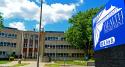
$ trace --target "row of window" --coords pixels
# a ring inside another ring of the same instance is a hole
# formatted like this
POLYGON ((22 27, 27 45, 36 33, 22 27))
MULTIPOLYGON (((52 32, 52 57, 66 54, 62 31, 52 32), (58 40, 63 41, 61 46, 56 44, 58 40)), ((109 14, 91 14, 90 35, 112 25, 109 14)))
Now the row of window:
POLYGON ((66 39, 63 37, 46 37, 45 40, 53 41, 54 40, 59 40, 64 41, 66 39))
POLYGON ((27 52, 23 52, 23 57, 25 58, 37 58, 37 52, 34 52, 34 57, 33 57, 33 53, 31 52, 28 53, 28 57, 27 56, 27 52))
POLYGON ((71 56, 70 55, 69 53, 46 53, 43 55, 50 57, 82 57, 85 55, 82 53, 72 53, 71 56))
MULTIPOLYGON (((27 48, 28 46, 28 45, 24 43, 24 46, 22 47, 27 48)), ((30 43, 29 48, 33 48, 33 45, 31 44, 30 43)), ((35 44, 34 48, 37 48, 38 46, 38 44, 35 44)))
POLYGON ((24 33, 24 38, 29 38, 30 36, 30 39, 34 39, 34 38, 38 40, 38 35, 34 34, 35 35, 25 34, 24 33))
POLYGON ((16 43, 6 42, 0 42, 0 46, 5 46, 16 47, 16 43))
MULTIPOLYGON (((11 52, 4 51, 0 51, 0 55, 9 55, 7 54, 11 52)), ((13 55, 14 55, 17 53, 15 52, 10 53, 13 55)))
POLYGON ((63 49, 68 49, 72 48, 76 49, 78 48, 73 47, 70 45, 45 45, 45 48, 49 48, 56 49, 54 48, 63 49))
MULTIPOLYGON (((24 48, 27 48, 28 46, 28 39, 24 39, 24 48)), ((33 48, 33 41, 31 38, 29 41, 29 48, 33 48)), ((35 43, 35 48, 39 47, 38 46, 38 40, 36 40, 34 41, 35 43)))
POLYGON ((0 51, 0 55, 7 55, 7 52, 5 51, 0 51))
POLYGON ((0 37, 4 37, 11 38, 17 38, 17 35, 15 34, 6 33, 0 32, 0 37))

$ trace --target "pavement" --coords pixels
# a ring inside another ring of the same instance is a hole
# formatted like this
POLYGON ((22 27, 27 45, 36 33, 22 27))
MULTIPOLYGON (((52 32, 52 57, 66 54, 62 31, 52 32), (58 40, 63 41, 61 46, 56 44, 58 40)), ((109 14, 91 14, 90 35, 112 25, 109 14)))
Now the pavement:
POLYGON ((0 67, 5 67, 12 66, 18 63, 17 61, 12 61, 12 62, 5 64, 0 64, 0 67))
MULTIPOLYGON (((28 63, 30 64, 23 66, 19 66, 22 67, 37 67, 37 65, 36 61, 23 61, 20 63, 28 63)), ((8 67, 18 64, 18 61, 13 61, 7 64, 0 64, 0 67, 8 67)), ((44 63, 40 63, 40 67, 44 67, 44 63)))
MULTIPOLYGON (((37 67, 37 62, 35 61, 22 61, 22 63, 28 63, 30 64, 23 66, 19 66, 22 67, 37 67)), ((39 67, 44 67, 44 64, 46 63, 41 63, 40 62, 39 67)))

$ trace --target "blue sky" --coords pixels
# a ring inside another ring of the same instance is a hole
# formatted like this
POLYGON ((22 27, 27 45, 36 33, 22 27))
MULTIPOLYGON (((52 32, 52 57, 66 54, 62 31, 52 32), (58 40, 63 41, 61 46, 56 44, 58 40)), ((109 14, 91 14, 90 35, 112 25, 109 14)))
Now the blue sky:
MULTIPOLYGON (((70 25, 69 23, 68 25, 68 19, 73 15, 80 11, 85 11, 91 8, 99 7, 106 4, 109 0, 44 0, 43 7, 43 16, 42 27, 44 27, 46 31, 66 31, 70 25)), ((4 25, 8 27, 18 28, 20 30, 33 30, 34 27, 37 31, 39 24, 39 19, 40 5, 39 0, 11 0, 13 1, 7 0, 0 0, 0 12, 4 13, 3 14, 4 20, 4 25)))

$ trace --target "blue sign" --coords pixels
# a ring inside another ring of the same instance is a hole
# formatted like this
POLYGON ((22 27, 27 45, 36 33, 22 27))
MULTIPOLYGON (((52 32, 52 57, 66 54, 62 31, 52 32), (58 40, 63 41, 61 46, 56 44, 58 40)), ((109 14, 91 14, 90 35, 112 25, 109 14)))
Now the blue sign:
POLYGON ((94 48, 95 51, 98 50, 107 48, 120 45, 125 44, 125 4, 124 0, 112 0, 108 2, 104 8, 104 9, 99 12, 96 16, 96 17, 93 18, 93 28, 94 48))

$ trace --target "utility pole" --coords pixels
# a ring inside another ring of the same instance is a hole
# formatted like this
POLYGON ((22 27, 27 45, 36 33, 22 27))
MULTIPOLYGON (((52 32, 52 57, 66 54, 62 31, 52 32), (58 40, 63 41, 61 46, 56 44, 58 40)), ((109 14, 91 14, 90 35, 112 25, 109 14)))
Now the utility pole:
POLYGON ((40 18, 39 31, 39 41, 37 42, 39 42, 38 46, 38 50, 37 61, 37 67, 39 67, 39 63, 40 53, 40 46, 41 34, 41 29, 42 17, 42 8, 43 0, 39 1, 41 2, 40 10, 41 8, 40 13, 40 18))

